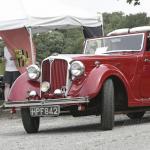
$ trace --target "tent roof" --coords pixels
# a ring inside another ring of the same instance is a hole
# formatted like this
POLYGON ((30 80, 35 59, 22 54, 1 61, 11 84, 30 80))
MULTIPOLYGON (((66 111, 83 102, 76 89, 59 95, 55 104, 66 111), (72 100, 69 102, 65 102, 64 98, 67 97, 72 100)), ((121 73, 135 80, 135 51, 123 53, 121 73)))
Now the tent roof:
POLYGON ((74 6, 70 3, 68 3, 68 1, 57 0, 53 1, 45 0, 40 0, 36 1, 36 5, 34 0, 25 0, 19 1, 21 0, 15 0, 11 1, 9 0, 5 0, 1 9, 0 10, 0 30, 4 30, 15 29, 23 27, 32 27, 32 31, 35 32, 39 32, 55 29, 61 29, 77 27, 81 26, 94 27, 100 26, 103 22, 98 21, 98 17, 100 21, 102 16, 97 16, 96 11, 95 13, 95 18, 88 10, 88 12, 76 6, 74 6))
POLYGON ((77 27, 83 26, 92 27, 96 27, 101 25, 102 23, 98 21, 97 17, 89 18, 91 17, 79 17, 71 16, 67 15, 67 16, 47 17, 32 17, 20 19, 4 21, 0 21, 0 30, 6 30, 15 29, 23 27, 31 27, 33 32, 44 32, 49 30, 58 29, 72 28, 77 27))

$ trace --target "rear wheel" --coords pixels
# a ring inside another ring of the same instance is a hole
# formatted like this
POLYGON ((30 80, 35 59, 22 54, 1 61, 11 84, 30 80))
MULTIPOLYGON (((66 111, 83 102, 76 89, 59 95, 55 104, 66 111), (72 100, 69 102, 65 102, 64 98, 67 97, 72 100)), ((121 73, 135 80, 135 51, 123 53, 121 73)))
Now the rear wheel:
POLYGON ((128 113, 127 116, 131 119, 142 119, 143 115, 144 117, 145 111, 141 111, 143 112, 136 112, 128 113))
POLYGON ((114 126, 114 88, 113 81, 111 79, 107 79, 104 84, 102 90, 102 96, 101 111, 101 125, 103 130, 112 130, 112 129, 114 126))
POLYGON ((39 129, 40 119, 40 117, 31 117, 29 108, 21 108, 22 124, 23 122, 24 129, 25 129, 27 133, 37 133, 39 129))

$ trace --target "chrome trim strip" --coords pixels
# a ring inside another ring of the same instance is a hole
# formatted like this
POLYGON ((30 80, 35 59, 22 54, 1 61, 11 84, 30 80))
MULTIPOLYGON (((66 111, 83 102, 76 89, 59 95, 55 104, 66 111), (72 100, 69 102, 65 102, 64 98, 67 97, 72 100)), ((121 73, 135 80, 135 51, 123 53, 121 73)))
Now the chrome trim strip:
POLYGON ((53 99, 41 100, 37 100, 27 101, 29 100, 24 101, 10 102, 4 102, 4 106, 5 108, 18 107, 23 107, 38 106, 43 106, 58 105, 73 104, 89 103, 89 98, 87 97, 76 97, 74 98, 67 98, 53 99))
MULTIPOLYGON (((41 98, 41 93, 42 93, 41 89, 42 79, 43 78, 42 75, 43 75, 42 72, 43 66, 42 68, 44 61, 48 60, 47 59, 44 59, 41 64, 41 73, 40 86, 40 96, 41 98)), ((50 69, 49 67, 50 71, 49 69, 50 73, 50 80, 49 78, 50 82, 49 80, 51 86, 51 67, 54 60, 55 59, 50 59, 52 60, 48 59, 49 63, 50 63, 50 69), (51 64, 51 62, 52 62, 52 63, 51 64)))
POLYGON ((42 71, 43 67, 42 68, 43 64, 44 61, 42 61, 40 68, 41 68, 41 72, 40 83, 40 94, 39 94, 41 98, 41 90, 42 78, 42 73, 43 75, 42 71))
POLYGON ((54 61, 53 59, 51 60, 49 59, 50 66, 49 70, 50 68, 49 72, 50 70, 50 82, 49 80, 50 84, 50 88, 51 88, 52 76, 52 65, 54 61))
POLYGON ((69 70, 70 72, 70 62, 69 64, 68 60, 64 60, 67 61, 68 65, 67 71, 66 84, 66 90, 65 95, 66 97, 68 93, 72 82, 71 81, 69 75, 70 75, 69 70))

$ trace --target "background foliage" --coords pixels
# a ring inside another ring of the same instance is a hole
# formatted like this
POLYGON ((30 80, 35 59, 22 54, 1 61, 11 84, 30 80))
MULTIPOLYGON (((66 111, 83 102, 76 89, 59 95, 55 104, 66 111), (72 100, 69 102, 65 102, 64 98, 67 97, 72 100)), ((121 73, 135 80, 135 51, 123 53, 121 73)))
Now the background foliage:
POLYGON ((127 0, 127 3, 131 4, 132 3, 135 5, 140 5, 140 0, 127 0))
POLYGON ((150 17, 148 17, 146 13, 142 13, 134 14, 126 15, 122 12, 112 12, 114 13, 109 14, 111 13, 105 13, 103 14, 104 24, 104 30, 106 35, 107 33, 112 31, 113 30, 121 28, 130 28, 139 26, 143 26, 150 25, 150 17))

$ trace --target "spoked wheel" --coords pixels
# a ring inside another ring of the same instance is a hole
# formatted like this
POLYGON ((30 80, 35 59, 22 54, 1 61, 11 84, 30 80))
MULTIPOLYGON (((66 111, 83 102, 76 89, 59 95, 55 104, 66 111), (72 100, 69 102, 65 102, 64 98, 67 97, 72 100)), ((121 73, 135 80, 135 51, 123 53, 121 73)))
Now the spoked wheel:
POLYGON ((37 133, 39 129, 40 119, 40 117, 31 117, 29 108, 21 108, 22 124, 23 122, 24 129, 25 129, 27 133, 37 133))
POLYGON ((144 117, 145 111, 141 111, 143 112, 136 112, 128 113, 127 116, 131 119, 142 119, 143 115, 144 117))
POLYGON ((112 79, 107 79, 104 84, 103 86, 102 93, 102 101, 101 105, 102 103, 101 110, 101 125, 103 130, 112 130, 112 129, 114 126, 114 87, 112 79))

